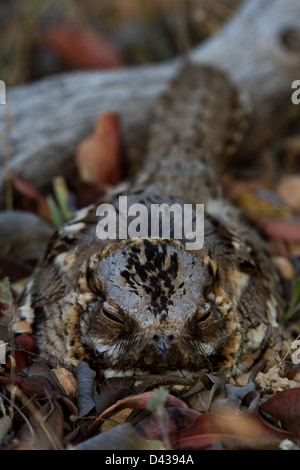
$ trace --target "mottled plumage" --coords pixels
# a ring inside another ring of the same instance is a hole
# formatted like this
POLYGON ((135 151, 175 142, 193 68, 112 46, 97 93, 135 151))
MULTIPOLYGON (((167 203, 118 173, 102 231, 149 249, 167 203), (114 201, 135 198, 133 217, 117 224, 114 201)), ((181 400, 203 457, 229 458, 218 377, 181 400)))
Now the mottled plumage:
POLYGON ((182 374, 187 377, 196 376, 204 369, 235 375, 248 370, 261 357, 271 357, 282 348, 282 301, 278 275, 258 235, 240 220, 239 215, 231 205, 222 199, 218 181, 218 162, 238 145, 245 127, 245 112, 238 92, 221 72, 205 66, 186 64, 173 80, 156 105, 150 130, 148 150, 144 169, 131 181, 125 183, 107 195, 104 201, 117 207, 118 195, 128 195, 128 203, 142 203, 149 209, 151 204, 180 203, 205 204, 204 247, 196 251, 186 250, 186 238, 170 239, 137 238, 125 240, 99 240, 96 235, 96 204, 77 213, 75 218, 55 233, 51 240, 43 261, 34 274, 24 294, 15 324, 15 332, 34 331, 42 354, 55 362, 74 367, 82 360, 88 360, 94 368, 108 376, 154 373, 182 374))

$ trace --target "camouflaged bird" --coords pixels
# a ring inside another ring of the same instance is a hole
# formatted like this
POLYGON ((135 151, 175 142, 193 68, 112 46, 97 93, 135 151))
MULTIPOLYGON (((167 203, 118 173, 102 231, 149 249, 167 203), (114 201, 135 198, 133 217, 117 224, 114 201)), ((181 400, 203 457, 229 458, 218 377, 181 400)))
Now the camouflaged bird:
POLYGON ((25 290, 15 323, 16 333, 33 331, 42 355, 56 363, 72 368, 85 359, 106 377, 145 374, 160 374, 181 375, 187 378, 197 377, 204 370, 220 372, 235 376, 249 370, 261 357, 273 357, 282 345, 282 301, 279 277, 258 235, 241 220, 237 211, 222 198, 219 185, 219 161, 240 142, 245 128, 245 111, 239 93, 222 72, 202 65, 186 64, 172 80, 158 101, 154 110, 144 168, 133 180, 124 183, 109 193, 102 202, 113 204, 117 211, 119 195, 127 195, 129 204, 138 203, 150 208, 151 204, 205 204, 204 245, 200 250, 186 250, 186 238, 146 238, 100 240, 96 234, 98 203, 81 210, 53 235, 43 260, 25 290))

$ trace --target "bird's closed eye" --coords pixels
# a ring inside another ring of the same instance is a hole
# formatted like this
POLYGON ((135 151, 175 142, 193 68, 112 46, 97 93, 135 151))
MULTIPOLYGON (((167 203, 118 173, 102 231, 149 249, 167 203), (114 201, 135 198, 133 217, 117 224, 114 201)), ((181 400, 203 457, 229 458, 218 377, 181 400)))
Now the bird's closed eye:
POLYGON ((199 323, 203 322, 207 320, 211 314, 211 308, 210 304, 206 303, 205 303, 201 305, 199 309, 197 323, 199 323))
POLYGON ((119 324, 123 324, 123 321, 121 317, 120 316, 118 309, 113 305, 107 302, 105 302, 103 303, 102 312, 105 316, 105 317, 114 322, 119 324))

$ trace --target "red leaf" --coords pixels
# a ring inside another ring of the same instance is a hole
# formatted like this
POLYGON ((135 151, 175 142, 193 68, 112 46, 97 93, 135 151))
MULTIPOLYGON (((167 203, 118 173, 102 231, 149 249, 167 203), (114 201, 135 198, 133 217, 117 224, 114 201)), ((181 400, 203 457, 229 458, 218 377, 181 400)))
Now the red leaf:
POLYGON ((265 422, 258 414, 235 416, 223 416, 208 413, 200 415, 194 425, 188 429, 184 429, 170 435, 171 444, 174 449, 199 449, 212 444, 216 439, 225 438, 249 439, 250 438, 260 439, 265 438, 271 438, 278 439, 291 438, 291 434, 279 430, 265 422))
MULTIPOLYGON (((277 440, 281 440, 287 437, 290 438, 291 434, 282 431, 266 423, 258 414, 235 416, 222 416, 210 413, 202 414, 196 410, 181 408, 167 408, 168 417, 167 424, 167 430, 171 444, 173 449, 200 449, 210 447, 216 440, 233 439, 239 440, 252 439, 261 439, 265 438, 277 440)), ((155 416, 151 416, 139 423, 135 429, 145 438, 155 440, 162 440, 163 434, 159 422, 155 416)))
MULTIPOLYGON (((184 408, 172 407, 167 408, 168 419, 166 423, 168 434, 174 435, 178 432, 182 432, 194 426, 201 414, 200 412, 192 409, 184 408)), ((152 414, 137 425, 135 428, 142 436, 142 437, 153 440, 161 440, 163 437, 163 435, 160 423, 157 417, 153 414, 152 414)))
MULTIPOLYGON (((100 423, 102 423, 104 419, 109 418, 113 414, 122 409, 128 408, 133 409, 148 409, 147 403, 149 398, 153 396, 155 392, 153 391, 148 391, 125 399, 118 402, 108 408, 102 413, 96 419, 92 425, 89 429, 88 434, 90 435, 96 427, 98 427, 100 423)), ((172 407, 183 408, 187 408, 187 405, 181 400, 169 394, 168 393, 165 403, 165 408, 172 407)))
POLYGON ((288 431, 300 437, 300 386, 295 388, 286 390, 278 393, 271 398, 266 402, 262 404, 260 408, 262 412, 267 414, 276 422, 280 422, 283 427, 288 431))
POLYGON ((86 29, 76 27, 72 25, 64 24, 50 28, 43 33, 42 39, 45 44, 50 47, 69 65, 74 68, 88 69, 93 68, 113 68, 121 66, 121 59, 119 54, 117 48, 106 40, 86 29))
MULTIPOLYGON (((21 260, 8 256, 0 256, 0 262, 1 268, 0 272, 3 277, 8 277, 12 283, 30 276, 33 270, 33 267, 26 263, 21 260)), ((1 302, 0 304, 0 316, 1 314, 1 302)))
POLYGON ((14 379, 12 382, 12 377, 9 375, 0 376, 0 384, 9 385, 13 383, 19 387, 23 392, 26 396, 31 397, 42 398, 46 398, 52 395, 56 391, 51 383, 46 377, 38 376, 34 376, 27 378, 22 377, 18 375, 14 375, 14 379))
MULTIPOLYGON (((148 399, 154 395, 155 391, 148 391, 150 392, 145 392, 125 399, 118 402, 113 405, 106 410, 100 415, 102 419, 106 418, 110 416, 117 411, 121 409, 127 408, 138 409, 148 409, 148 399)), ((166 408, 169 407, 187 408, 187 405, 181 400, 172 395, 168 394, 166 400, 164 404, 166 408)))
MULTIPOLYGON (((34 356, 38 353, 38 348, 37 344, 33 338, 29 335, 24 334, 16 337, 15 339, 15 343, 14 358, 16 366, 16 370, 20 370, 30 365, 34 356)), ((11 361, 9 355, 6 362, 6 369, 9 370, 11 369, 11 361)))
POLYGON ((13 184, 14 188, 35 205, 34 212, 36 212, 40 217, 49 222, 52 222, 52 216, 46 198, 28 182, 18 177, 14 177, 13 184))
POLYGON ((262 223, 262 230, 264 233, 272 238, 276 238, 284 240, 288 242, 300 242, 300 223, 292 221, 280 220, 268 220, 262 223))

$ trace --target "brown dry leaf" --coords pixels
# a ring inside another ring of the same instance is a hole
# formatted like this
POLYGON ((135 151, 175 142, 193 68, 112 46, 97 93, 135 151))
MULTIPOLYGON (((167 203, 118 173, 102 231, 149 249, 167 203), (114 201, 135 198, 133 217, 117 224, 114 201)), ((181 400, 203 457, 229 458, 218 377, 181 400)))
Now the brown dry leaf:
POLYGON ((132 409, 126 408, 128 409, 122 409, 115 413, 111 419, 104 419, 103 417, 103 423, 101 427, 101 433, 106 432, 111 429, 118 425, 124 424, 125 423, 132 412, 132 409))
POLYGON ((280 196, 285 203, 293 209, 299 213, 300 213, 300 175, 285 175, 278 184, 277 191, 280 196))
POLYGON ((61 443, 63 435, 63 420, 64 418, 62 409, 60 405, 57 401, 52 402, 48 401, 45 405, 40 408, 35 410, 30 419, 31 428, 29 428, 27 423, 25 423, 15 437, 21 445, 29 445, 34 450, 58 450, 63 448, 61 443))
POLYGON ((294 214, 290 207, 281 200, 276 193, 268 189, 261 187, 262 188, 247 189, 237 194, 233 199, 235 204, 242 209, 245 214, 245 216, 255 221, 258 221, 262 219, 290 219, 294 214))
POLYGON ((121 59, 118 51, 116 47, 103 38, 89 30, 64 23, 48 29, 42 34, 42 39, 45 44, 50 47, 69 65, 74 68, 85 69, 98 68, 100 69, 113 68, 121 66, 121 59))
POLYGON ((26 362, 28 354, 37 357, 33 352, 36 343, 29 335, 21 335, 15 339, 20 341, 16 344, 16 348, 19 348, 19 352, 25 354, 25 359, 22 359, 26 368, 13 375, 7 372, 0 375, 0 383, 9 387, 14 384, 19 388, 22 393, 28 397, 34 397, 38 399, 42 399, 50 397, 63 395, 65 393, 52 370, 50 368, 44 360, 33 359, 29 366, 26 362), (26 349, 33 348, 28 352, 26 349))
POLYGON ((100 115, 96 123, 95 129, 94 133, 83 141, 80 145, 76 154, 75 161, 81 182, 93 185, 100 190, 105 190, 107 185, 114 185, 120 182, 123 176, 123 164, 121 154, 121 142, 119 126, 119 118, 117 114, 111 112, 107 112, 100 115))
POLYGON ((139 394, 161 386, 167 386, 170 392, 174 390, 184 393, 184 390, 191 388, 192 383, 182 377, 165 375, 148 374, 150 375, 142 375, 138 377, 115 377, 107 378, 103 387, 101 387, 101 391, 107 391, 114 394, 116 401, 127 395, 134 394, 139 394))
POLYGON ((75 397, 77 390, 77 383, 76 379, 72 373, 66 369, 64 368, 60 368, 58 369, 53 369, 52 372, 55 375, 66 394, 68 396, 71 398, 75 398, 75 397))
POLYGON ((250 179, 236 178, 232 176, 230 172, 225 172, 221 177, 223 191, 226 198, 234 199, 245 192, 253 193, 254 192, 265 185, 264 179, 253 179, 255 178, 250 179))
POLYGON ((36 357, 32 362, 32 363, 26 372, 28 377, 43 377, 49 380, 53 388, 58 395, 63 395, 64 391, 55 374, 53 373, 54 371, 48 363, 42 358, 36 357))
POLYGON ((287 281, 291 281, 295 278, 296 272, 296 268, 292 262, 286 257, 280 256, 273 256, 273 261, 276 265, 283 279, 287 281))

